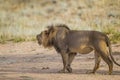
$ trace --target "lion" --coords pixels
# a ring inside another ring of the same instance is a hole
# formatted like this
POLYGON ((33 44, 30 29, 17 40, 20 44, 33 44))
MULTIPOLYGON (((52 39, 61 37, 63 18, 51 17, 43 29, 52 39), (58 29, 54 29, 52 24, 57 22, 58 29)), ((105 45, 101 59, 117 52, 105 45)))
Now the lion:
POLYGON ((43 31, 39 34, 37 36, 38 43, 39 45, 43 45, 45 48, 54 47, 57 52, 61 54, 62 59, 63 63, 63 69, 58 72, 63 72, 63 73, 67 71, 67 72, 71 73, 72 71, 71 64, 74 58, 77 53, 83 54, 87 54, 91 52, 92 51, 94 51, 95 57, 95 65, 92 71, 88 73, 95 73, 96 71, 99 67, 101 60, 101 58, 108 64, 109 70, 108 74, 111 74, 113 70, 113 61, 116 65, 120 66, 114 59, 111 53, 112 53, 112 51, 110 41, 108 37, 104 33, 97 31, 80 30, 72 30, 67 27, 69 26, 63 25, 50 25, 47 30, 43 31))

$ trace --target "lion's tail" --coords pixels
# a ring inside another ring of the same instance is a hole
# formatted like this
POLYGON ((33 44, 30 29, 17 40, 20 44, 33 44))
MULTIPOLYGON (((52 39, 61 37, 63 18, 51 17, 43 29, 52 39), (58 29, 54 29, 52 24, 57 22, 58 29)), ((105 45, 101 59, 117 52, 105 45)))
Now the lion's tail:
POLYGON ((111 45, 110 41, 108 37, 106 37, 107 47, 108 45, 110 56, 112 60, 116 65, 120 66, 120 64, 119 64, 115 61, 113 55, 112 57, 112 52, 111 45))

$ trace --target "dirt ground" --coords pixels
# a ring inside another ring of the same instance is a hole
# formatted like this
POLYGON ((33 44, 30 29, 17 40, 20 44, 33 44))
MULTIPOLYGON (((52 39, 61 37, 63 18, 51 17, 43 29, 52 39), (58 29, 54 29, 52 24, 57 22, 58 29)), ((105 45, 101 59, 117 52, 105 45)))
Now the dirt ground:
MULTIPOLYGON (((72 64, 73 72, 74 73, 57 73, 61 68, 62 70, 62 63, 60 54, 56 54, 58 53, 53 49, 45 49, 41 46, 38 45, 37 42, 24 42, 20 43, 14 43, 0 44, 0 80, 120 80, 120 67, 115 65, 114 66, 112 75, 107 75, 108 69, 108 67, 106 63, 102 60, 100 67, 97 72, 96 74, 88 74, 85 72, 92 70, 94 66, 94 55, 92 53, 84 55, 78 54, 72 64)), ((117 62, 120 63, 120 44, 115 44, 117 45, 112 45, 113 53, 114 54, 112 54, 117 62)))

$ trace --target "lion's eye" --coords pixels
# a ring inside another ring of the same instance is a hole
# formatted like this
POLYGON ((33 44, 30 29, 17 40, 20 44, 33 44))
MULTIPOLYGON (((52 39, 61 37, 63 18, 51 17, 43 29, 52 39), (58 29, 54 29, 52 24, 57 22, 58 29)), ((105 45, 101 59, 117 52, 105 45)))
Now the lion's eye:
POLYGON ((45 31, 45 34, 48 35, 48 33, 49 32, 45 31))

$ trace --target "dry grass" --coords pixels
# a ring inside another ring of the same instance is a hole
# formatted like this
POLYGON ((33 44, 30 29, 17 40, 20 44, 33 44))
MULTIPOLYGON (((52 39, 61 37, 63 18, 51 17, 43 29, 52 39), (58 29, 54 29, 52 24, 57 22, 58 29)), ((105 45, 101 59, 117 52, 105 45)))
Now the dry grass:
POLYGON ((76 1, 72 0, 66 1, 68 0, 59 0, 61 1, 55 0, 38 0, 14 0, 1 0, 0 3, 0 43, 4 43, 8 41, 12 41, 17 42, 24 41, 35 40, 35 36, 43 30, 44 30, 47 25, 54 24, 58 24, 62 23, 63 24, 67 24, 72 29, 77 29, 81 30, 85 29, 90 30, 96 30, 104 32, 108 34, 109 33, 111 41, 116 43, 120 41, 120 0, 78 0, 76 1), (111 35, 112 33, 112 37, 111 35))

